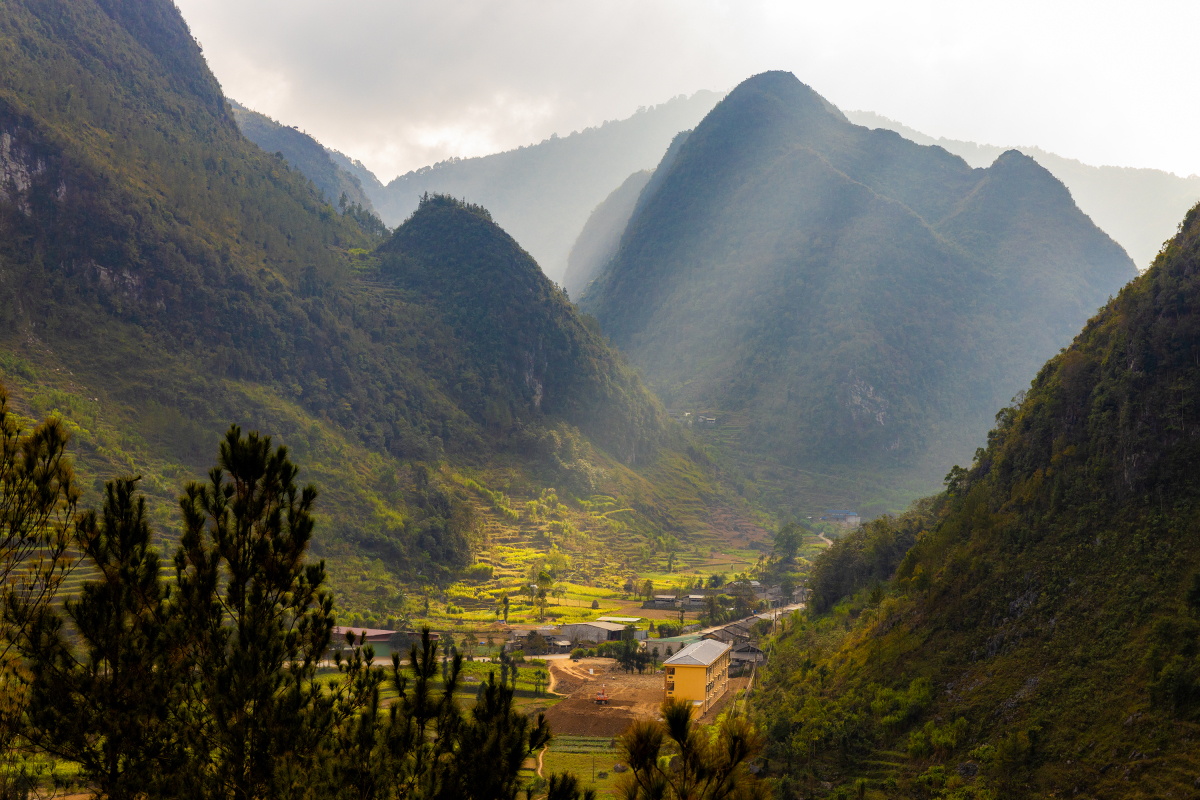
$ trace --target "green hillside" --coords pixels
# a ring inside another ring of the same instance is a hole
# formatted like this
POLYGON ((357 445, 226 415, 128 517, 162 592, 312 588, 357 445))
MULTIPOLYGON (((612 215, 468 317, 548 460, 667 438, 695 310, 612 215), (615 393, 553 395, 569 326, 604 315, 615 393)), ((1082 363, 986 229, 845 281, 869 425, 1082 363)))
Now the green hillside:
POLYGON ((993 409, 1006 402, 1112 293, 1137 273, 1127 255, 1076 208, 1065 188, 1037 164, 1016 152, 1006 153, 987 170, 975 170, 940 148, 919 146, 888 131, 873 131, 850 124, 838 110, 789 73, 764 73, 741 84, 702 121, 646 189, 609 267, 580 299, 668 406, 717 416, 713 432, 753 471, 756 460, 815 476, 818 489, 810 498, 779 498, 798 511, 836 500, 872 512, 903 505, 916 493, 928 493, 951 462, 964 459, 987 427, 993 409), (878 485, 891 486, 881 505, 869 506, 878 485))
POLYGON ((231 422, 283 441, 321 494, 315 552, 327 559, 342 611, 375 621, 424 607, 402 591, 424 593, 433 619, 460 613, 468 596, 481 620, 490 616, 493 595, 520 590, 528 563, 541 557, 575 559, 578 590, 603 597, 629 573, 657 573, 671 554, 697 567, 741 525, 754 529, 747 506, 713 462, 668 422, 656 399, 485 210, 432 197, 381 247, 368 217, 337 213, 304 175, 245 139, 177 10, 169 2, 5 2, 0 13, 0 125, 3 184, 0 188, 0 377, 25 424, 53 413, 73 431, 77 472, 85 478, 85 503, 95 503, 105 478, 140 473, 160 541, 175 536, 176 498, 213 462, 216 441, 231 422))
POLYGON ((971 467, 950 472, 945 493, 899 519, 871 524, 816 561, 813 602, 827 613, 796 625, 779 641, 760 709, 772 724, 778 757, 790 760, 796 789, 815 777, 845 785, 867 777, 871 796, 930 797, 1191 797, 1200 771, 1200 527, 1200 411, 1192 400, 1200 381, 1200 212, 1194 207, 1152 266, 1090 320, 1072 344, 1044 366, 1018 404, 1004 409, 971 467))
POLYGON ((229 101, 236 121, 243 135, 269 153, 281 153, 291 167, 298 170, 312 181, 328 202, 337 205, 344 194, 348 202, 375 212, 370 200, 356 176, 338 166, 322 146, 308 134, 281 124, 265 115, 246 108, 233 101, 229 101))
POLYGON ((563 287, 571 294, 579 296, 590 282, 614 254, 639 196, 653 173, 648 170, 641 170, 631 175, 592 211, 570 250, 567 262, 567 268, 562 281, 563 287))

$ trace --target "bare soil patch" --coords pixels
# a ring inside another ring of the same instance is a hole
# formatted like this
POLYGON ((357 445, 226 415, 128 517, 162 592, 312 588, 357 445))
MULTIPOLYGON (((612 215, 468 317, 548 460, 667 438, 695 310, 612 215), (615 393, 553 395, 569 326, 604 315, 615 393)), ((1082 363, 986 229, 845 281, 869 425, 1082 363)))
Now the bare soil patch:
POLYGON ((551 690, 567 697, 545 713, 554 733, 564 735, 616 737, 635 719, 656 718, 664 696, 664 679, 661 673, 628 674, 616 667, 614 659, 557 660, 550 662, 551 690), (602 686, 609 696, 608 705, 595 704, 595 694, 602 686))

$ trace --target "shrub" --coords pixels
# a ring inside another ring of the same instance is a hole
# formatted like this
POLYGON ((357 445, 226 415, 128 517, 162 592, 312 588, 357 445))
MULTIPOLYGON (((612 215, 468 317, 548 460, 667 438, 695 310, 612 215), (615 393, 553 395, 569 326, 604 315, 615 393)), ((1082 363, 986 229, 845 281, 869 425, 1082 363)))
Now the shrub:
POLYGON ((591 608, 594 609, 599 609, 600 605, 598 600, 593 600, 591 604, 591 608))
POLYGON ((576 647, 571 652, 570 656, 572 660, 578 660, 586 656, 587 652, 584 648, 576 647))
POLYGON ((515 650, 511 655, 511 660, 515 663, 525 663, 525 654, 523 650, 515 650))
POLYGON ((475 564, 470 566, 463 571, 463 577, 469 580, 481 581, 485 581, 489 580, 493 577, 494 567, 488 564, 475 564))

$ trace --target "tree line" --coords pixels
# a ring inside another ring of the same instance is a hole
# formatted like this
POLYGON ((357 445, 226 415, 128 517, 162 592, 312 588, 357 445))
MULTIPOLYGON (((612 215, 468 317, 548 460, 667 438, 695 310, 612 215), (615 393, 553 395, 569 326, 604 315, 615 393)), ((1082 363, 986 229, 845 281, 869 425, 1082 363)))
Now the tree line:
MULTIPOLYGON (((521 764, 552 740, 544 715, 526 716, 513 704, 517 665, 502 658, 501 673, 481 684, 468 710, 457 702, 463 658, 456 650, 444 655, 427 628, 402 662, 399 652, 381 666, 363 638, 347 633, 347 648, 331 648, 336 614, 323 563, 306 558, 315 528, 316 487, 298 484, 299 469, 283 446, 232 425, 205 480, 188 484, 179 500, 182 531, 169 566, 160 557, 135 475, 107 481, 101 509, 81 509, 64 426, 52 417, 25 435, 0 383, 0 578, 4 579, 0 625, 0 746, 8 761, 0 772, 0 796, 24 797, 44 775, 29 767, 56 761, 77 764, 79 778, 97 798, 128 798, 358 798, 440 800, 444 798, 579 800, 596 796, 568 772, 523 785, 521 764)), ((683 756, 689 768, 680 793, 652 775, 628 796, 732 798, 761 796, 762 786, 746 769, 762 745, 743 720, 720 728, 711 747, 691 733, 672 746, 644 725, 631 735, 641 759, 633 774, 646 778, 645 747, 683 756)))
MULTIPOLYGON (((64 427, 52 418, 24 436, 0 385, 0 541, 4 576, 0 744, 8 754, 24 753, 78 764, 80 779, 104 798, 516 798, 521 763, 551 739, 545 717, 528 718, 513 705, 513 690, 493 677, 479 687, 474 706, 465 713, 454 700, 463 658, 455 653, 438 685, 439 647, 426 630, 405 664, 396 653, 388 666, 376 666, 371 648, 349 634, 349 658, 334 654, 336 670, 320 668, 329 650, 336 615, 323 564, 305 558, 314 533, 315 487, 302 486, 286 448, 233 425, 221 441, 218 462, 203 482, 190 483, 179 501, 183 530, 169 568, 157 553, 137 476, 108 481, 101 510, 81 510, 64 427), (76 589, 65 590, 79 575, 85 578, 76 589), (385 708, 384 692, 397 696, 385 708)), ((559 777, 550 796, 564 800, 586 796, 575 781, 559 777)), ((35 776, 7 771, 5 794, 18 794, 35 776)))

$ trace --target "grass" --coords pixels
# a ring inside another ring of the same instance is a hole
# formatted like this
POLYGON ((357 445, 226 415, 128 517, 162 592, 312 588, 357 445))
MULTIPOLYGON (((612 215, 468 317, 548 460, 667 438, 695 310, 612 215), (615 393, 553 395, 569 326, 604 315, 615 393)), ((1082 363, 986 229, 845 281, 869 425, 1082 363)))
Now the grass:
POLYGON ((578 740, 585 737, 555 737, 543 757, 543 775, 548 776, 555 773, 572 772, 579 778, 584 788, 595 788, 599 797, 616 796, 616 786, 620 775, 612 770, 618 759, 617 751, 609 749, 609 739, 592 739, 596 746, 580 753, 578 740), (570 739, 576 741, 563 741, 570 739))

